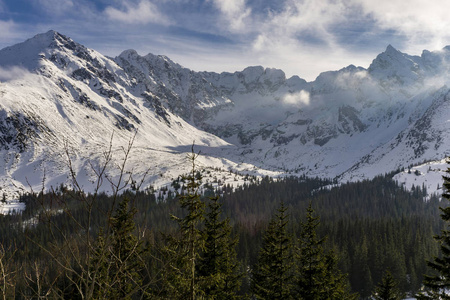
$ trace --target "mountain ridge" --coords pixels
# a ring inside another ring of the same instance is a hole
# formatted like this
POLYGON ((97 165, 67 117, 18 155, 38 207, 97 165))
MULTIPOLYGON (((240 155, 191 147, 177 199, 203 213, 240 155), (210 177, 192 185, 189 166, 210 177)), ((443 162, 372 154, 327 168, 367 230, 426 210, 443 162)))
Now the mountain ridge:
POLYGON ((55 31, 50 31, 16 45, 0 50, 0 127, 0 148, 3 154, 5 171, 0 174, 1 181, 8 193, 17 188, 26 190, 28 184, 35 188, 39 185, 39 168, 43 166, 48 170, 47 188, 68 180, 62 171, 67 160, 65 147, 71 147, 81 181, 88 187, 93 177, 92 171, 85 171, 91 160, 101 165, 103 150, 107 149, 113 135, 115 153, 127 145, 134 133, 136 153, 130 160, 131 169, 140 174, 147 172, 141 161, 149 161, 147 166, 155 172, 145 180, 145 186, 167 183, 185 171, 183 160, 193 141, 204 153, 201 164, 260 175, 286 175, 291 174, 337 178, 341 180, 358 180, 432 160, 440 160, 449 154, 450 125, 446 123, 445 111, 449 111, 447 76, 450 69, 447 62, 450 57, 448 49, 432 52, 424 50, 421 56, 413 56, 400 52, 390 45, 376 57, 367 69, 351 65, 336 71, 323 72, 314 81, 308 82, 297 76, 287 78, 282 70, 254 66, 233 73, 195 72, 183 67, 165 56, 149 54, 142 56, 131 48, 112 59, 90 49, 55 31), (26 174, 34 174, 32 181, 26 174))

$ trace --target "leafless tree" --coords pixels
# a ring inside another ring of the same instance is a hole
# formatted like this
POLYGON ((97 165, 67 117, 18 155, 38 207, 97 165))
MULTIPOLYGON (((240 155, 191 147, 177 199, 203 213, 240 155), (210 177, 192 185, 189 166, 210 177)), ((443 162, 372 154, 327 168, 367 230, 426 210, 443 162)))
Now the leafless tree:
POLYGON ((6 250, 0 242, 0 294, 3 300, 9 299, 10 297, 14 297, 15 293, 14 277, 17 272, 13 268, 12 263, 12 259, 16 251, 10 249, 6 250))
MULTIPOLYGON (((109 147, 102 153, 102 162, 98 164, 91 162, 89 164, 91 170, 95 175, 93 192, 88 194, 84 191, 77 178, 77 173, 72 160, 73 152, 66 142, 65 151, 71 184, 70 188, 53 189, 48 193, 44 193, 45 179, 45 173, 42 185, 42 191, 35 197, 41 208, 39 222, 45 223, 53 240, 45 244, 41 241, 30 238, 31 242, 38 247, 48 256, 60 272, 47 277, 45 284, 42 283, 44 273, 49 271, 42 266, 36 263, 31 270, 25 273, 26 280, 29 284, 34 286, 33 293, 39 297, 43 295, 55 298, 63 298, 65 291, 55 284, 56 280, 63 277, 74 287, 74 291, 83 299, 92 299, 95 292, 99 295, 108 295, 97 290, 102 289, 108 290, 124 275, 121 271, 120 261, 116 259, 114 252, 111 247, 113 239, 111 235, 111 221, 121 193, 130 188, 132 183, 134 189, 140 189, 149 170, 142 177, 137 184, 133 177, 133 172, 128 170, 127 165, 136 135, 129 140, 128 146, 121 148, 123 156, 118 164, 114 164, 113 153, 113 135, 110 140, 109 147), (111 193, 112 203, 102 214, 106 219, 105 226, 102 230, 101 239, 101 247, 96 239, 100 233, 92 231, 93 219, 93 211, 99 208, 98 201, 105 184, 109 184, 109 189, 111 193), (73 223, 74 229, 70 232, 54 223, 54 214, 62 214, 73 223), (105 282, 100 282, 106 278, 99 276, 101 266, 113 267, 115 263, 116 274, 105 282), (84 218, 82 222, 73 212, 73 203, 82 207, 84 218), (117 172, 117 176, 108 175, 113 168, 117 172)), ((148 280, 146 285, 137 286, 130 294, 137 294, 144 295, 148 284, 148 280)), ((136 252, 144 265, 148 277, 150 272, 146 265, 148 261, 141 254, 136 252)), ((143 229, 138 235, 137 244, 146 236, 143 229)))

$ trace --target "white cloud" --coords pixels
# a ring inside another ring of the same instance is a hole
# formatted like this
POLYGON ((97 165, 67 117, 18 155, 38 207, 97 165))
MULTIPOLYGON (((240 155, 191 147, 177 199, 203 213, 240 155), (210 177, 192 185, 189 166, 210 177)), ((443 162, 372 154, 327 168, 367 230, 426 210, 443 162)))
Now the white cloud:
POLYGON ((350 8, 347 2, 335 0, 307 0, 301 1, 287 0, 280 11, 269 11, 265 17, 253 18, 256 24, 251 27, 256 29, 255 34, 248 46, 253 56, 258 57, 263 65, 281 68, 289 75, 295 74, 312 81, 322 70, 339 69, 349 64, 363 64, 362 54, 352 56, 357 59, 352 61, 348 52, 337 40, 333 32, 335 25, 346 21, 350 13, 350 8))
POLYGON ((4 47, 10 46, 16 43, 21 42, 25 39, 30 37, 30 34, 26 34, 28 33, 22 29, 20 25, 11 20, 5 21, 0 20, 0 50, 4 47))
POLYGON ((381 0, 377 1, 367 0, 286 0, 281 10, 268 12, 266 16, 252 16, 246 19, 254 23, 247 26, 253 29, 253 33, 247 46, 251 56, 258 58, 264 66, 268 66, 281 68, 288 74, 296 74, 310 81, 322 71, 339 69, 350 64, 360 65, 366 67, 384 47, 390 44, 401 46, 401 50, 410 54, 419 54, 423 49, 438 50, 450 42, 450 21, 446 8, 450 8, 448 2, 439 0, 431 2, 422 0, 413 0, 406 2, 402 0, 381 0), (374 48, 369 45, 362 45, 355 41, 355 46, 341 41, 341 37, 347 34, 361 34, 366 42, 371 39, 375 41, 382 36, 386 43, 380 48, 374 48), (359 28, 360 24, 367 24, 367 27, 359 28), (385 33, 392 30, 392 36, 385 33))
POLYGON ((22 79, 31 74, 28 70, 22 68, 16 67, 8 68, 4 68, 0 67, 0 82, 5 81, 10 81, 20 79, 22 79))
POLYGON ((261 24, 258 38, 255 41, 255 48, 261 49, 266 47, 260 43, 263 41, 271 46, 274 44, 285 43, 291 40, 290 44, 296 43, 300 40, 313 38, 329 45, 334 44, 334 37, 329 31, 329 27, 334 24, 345 20, 346 14, 346 7, 342 2, 329 0, 322 1, 310 0, 300 1, 289 0, 285 2, 283 10, 279 13, 270 12, 267 19, 261 24))
MULTIPOLYGON (((242 40, 249 40, 245 46, 248 51, 248 55, 253 61, 257 59, 263 66, 282 68, 288 75, 296 74, 311 81, 322 71, 339 69, 351 64, 367 67, 375 57, 379 53, 389 44, 400 46, 402 51, 412 54, 419 54, 423 49, 438 50, 450 42, 450 21, 446 8, 450 8, 449 2, 440 0, 436 1, 413 0, 406 2, 402 0, 381 0, 377 1, 367 0, 286 0, 280 10, 274 11, 268 10, 266 15, 249 15, 246 19, 246 26, 252 30, 252 35, 245 31, 242 40), (341 36, 356 34, 361 34, 366 44, 368 40, 379 40, 381 35, 386 43, 379 48, 374 48, 369 45, 359 45, 357 40, 353 46, 341 41, 341 36), (385 33, 392 30, 392 36, 385 33), (361 23, 368 26, 361 28, 361 23)), ((242 1, 231 1, 241 3, 242 1)))
POLYGON ((299 107, 306 106, 310 104, 310 95, 308 91, 302 90, 296 93, 292 93, 286 94, 283 98, 283 103, 299 107))
POLYGON ((370 77, 368 72, 365 70, 359 70, 361 71, 351 72, 349 71, 340 73, 335 82, 339 87, 344 88, 353 87, 351 88, 356 88, 360 86, 364 80, 368 83, 372 84, 373 83, 370 77))
POLYGON ((14 31, 15 27, 16 26, 14 22, 10 20, 8 21, 4 21, 0 20, 0 32, 2 32, 1 36, 0 34, 0 39, 7 38, 9 38, 13 36, 12 32, 14 31))
POLYGON ((129 24, 146 24, 151 23, 170 24, 168 18, 159 11, 156 5, 147 0, 141 0, 137 5, 133 5, 127 2, 123 2, 123 6, 124 10, 117 9, 110 6, 105 9, 105 14, 112 20, 114 20, 129 24))
POLYGON ((37 5, 40 9, 44 9, 47 13, 54 15, 62 15, 73 10, 75 8, 80 8, 75 6, 72 0, 38 0, 37 5))
POLYGON ((245 0, 213 0, 213 2, 216 6, 221 12, 226 22, 228 23, 230 31, 235 32, 241 32, 246 30, 246 22, 248 22, 251 14, 251 9, 246 6, 245 0))
POLYGON ((370 0, 352 0, 360 5, 364 13, 368 16, 372 17, 382 29, 388 29, 395 30, 404 35, 408 38, 408 44, 406 51, 414 49, 419 50, 426 48, 437 49, 446 45, 450 38, 450 31, 447 30, 450 26, 450 19, 448 16, 449 1, 445 0, 428 1, 422 0, 411 0, 407 1, 397 0, 379 0, 375 2, 370 0))
MULTIPOLYGON (((0 20, 0 45, 8 46, 51 28, 70 36, 80 42, 97 49, 113 57, 126 48, 138 48, 144 53, 164 54, 192 69, 218 71, 216 72, 241 70, 250 65, 261 65, 265 67, 280 68, 290 77, 294 74, 312 81, 320 72, 339 69, 351 64, 366 67, 389 43, 408 54, 420 54, 422 49, 437 50, 450 43, 450 20, 447 16, 448 1, 402 0, 282 0, 275 5, 267 6, 267 1, 239 0, 205 0, 210 5, 205 5, 205 1, 173 0, 115 0, 100 14, 90 0, 35 0, 42 7, 41 11, 62 13, 53 18, 41 18, 42 22, 31 25, 0 20), (152 29, 153 23, 176 25, 165 33, 152 29), (141 25, 130 32, 129 26, 117 26, 117 24, 130 24, 141 25), (198 10, 188 10, 195 5, 198 10), (358 38, 365 42, 363 46, 358 38), (252 5, 266 5, 258 7, 252 5)), ((0 0, 0 12, 5 1, 0 0)))

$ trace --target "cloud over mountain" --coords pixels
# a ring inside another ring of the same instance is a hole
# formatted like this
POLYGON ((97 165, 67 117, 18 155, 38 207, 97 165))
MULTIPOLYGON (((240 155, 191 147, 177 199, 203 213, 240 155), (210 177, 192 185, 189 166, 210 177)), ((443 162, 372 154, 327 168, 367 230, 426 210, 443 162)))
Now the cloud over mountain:
POLYGON ((292 174, 327 177, 348 180, 367 178, 430 160, 440 160, 449 154, 450 125, 447 121, 450 89, 445 84, 449 69, 446 63, 450 56, 447 48, 434 52, 424 51, 422 56, 413 56, 400 52, 390 45, 374 59, 369 68, 350 66, 337 71, 324 72, 310 83, 296 76, 288 77, 281 70, 255 66, 233 73, 196 72, 184 67, 165 56, 149 54, 143 56, 134 50, 127 50, 115 58, 110 58, 90 49, 55 31, 50 31, 0 51, 0 151, 2 155, 0 181, 9 188, 41 184, 42 168, 45 168, 49 186, 64 182, 65 154, 69 148, 81 181, 88 187, 93 170, 89 167, 101 164, 103 150, 109 145, 113 131, 115 154, 128 144, 130 137, 136 134, 135 150, 129 162, 134 174, 144 174, 149 168, 153 172, 144 184, 166 184, 183 172, 183 160, 193 141, 202 150, 204 163, 228 170, 237 170, 254 174, 292 174))

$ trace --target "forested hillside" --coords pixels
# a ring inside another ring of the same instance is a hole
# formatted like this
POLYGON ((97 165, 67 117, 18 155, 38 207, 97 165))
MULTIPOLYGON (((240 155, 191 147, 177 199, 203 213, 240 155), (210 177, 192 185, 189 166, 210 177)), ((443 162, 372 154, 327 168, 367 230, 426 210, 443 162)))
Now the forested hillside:
POLYGON ((154 193, 132 190, 121 193, 118 185, 114 194, 85 194, 80 191, 60 187, 52 192, 24 195, 20 200, 26 203, 26 209, 20 214, 0 215, 1 296, 18 299, 43 297, 73 299, 92 298, 105 299, 113 297, 134 299, 149 298, 217 299, 259 296, 257 271, 262 269, 264 253, 271 237, 285 236, 287 240, 283 244, 293 265, 287 268, 287 278, 293 278, 290 295, 300 297, 301 262, 305 259, 304 241, 305 227, 309 224, 316 235, 315 239, 322 259, 332 271, 327 280, 334 280, 344 294, 358 293, 361 298, 370 297, 388 269, 402 292, 413 294, 422 286, 423 274, 427 272, 426 261, 438 254, 438 246, 432 235, 440 232, 442 225, 439 208, 448 204, 439 202, 436 196, 424 202, 425 191, 419 186, 410 191, 400 186, 387 175, 364 181, 334 186, 331 180, 293 177, 275 180, 267 177, 233 190, 229 185, 216 189, 197 189, 201 179, 193 167, 193 172, 181 181, 183 193, 179 195, 172 193, 163 201, 158 201, 154 193))

